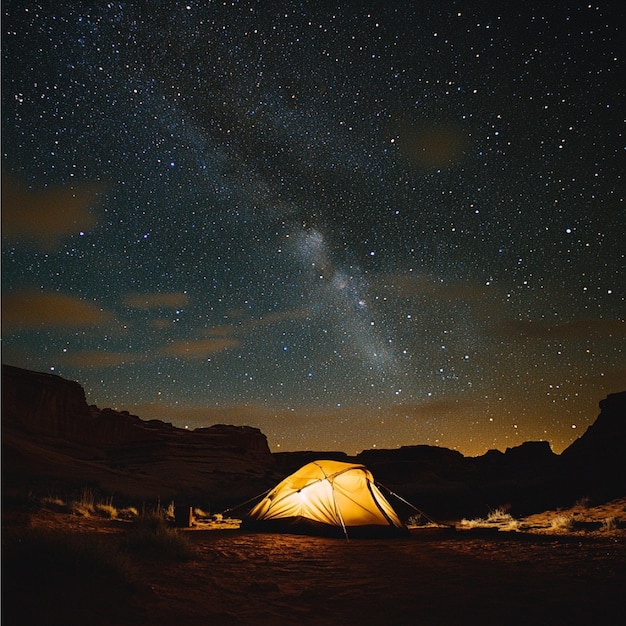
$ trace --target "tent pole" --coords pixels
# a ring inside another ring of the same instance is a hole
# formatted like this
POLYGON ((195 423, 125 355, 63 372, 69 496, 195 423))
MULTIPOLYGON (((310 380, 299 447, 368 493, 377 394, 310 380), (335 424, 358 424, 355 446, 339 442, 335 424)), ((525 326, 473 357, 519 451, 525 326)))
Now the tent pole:
MULTIPOLYGON (((340 510, 336 507, 338 515, 341 523, 343 532, 346 540, 347 541, 349 542, 349 538, 345 524, 345 523, 341 514, 340 510)), ((335 506, 336 506, 336 502, 335 501, 335 506)), ((334 499, 334 494, 333 497, 334 499)))
POLYGON ((346 541, 349 542, 349 538, 343 517, 342 516, 335 497, 334 484, 330 479, 326 478, 328 480, 331 487, 331 493, 332 493, 335 510, 339 518, 346 541))

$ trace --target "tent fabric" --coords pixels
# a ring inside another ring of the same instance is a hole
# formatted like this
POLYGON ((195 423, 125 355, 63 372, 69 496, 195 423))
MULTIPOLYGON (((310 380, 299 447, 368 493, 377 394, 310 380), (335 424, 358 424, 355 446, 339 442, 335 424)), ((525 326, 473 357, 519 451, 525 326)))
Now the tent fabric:
POLYGON ((371 472, 363 465, 326 460, 318 460, 304 466, 278 484, 244 518, 242 528, 270 532, 357 537, 406 535, 408 531, 392 507, 375 484, 371 472))

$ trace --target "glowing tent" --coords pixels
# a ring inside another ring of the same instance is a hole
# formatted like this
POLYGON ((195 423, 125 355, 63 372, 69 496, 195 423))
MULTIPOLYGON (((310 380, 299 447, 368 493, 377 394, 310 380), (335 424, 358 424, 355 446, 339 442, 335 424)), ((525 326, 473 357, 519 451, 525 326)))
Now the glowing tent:
POLYGON ((318 460, 304 466, 278 484, 244 518, 242 528, 264 532, 277 532, 331 536, 360 537, 375 537, 406 536, 408 531, 375 483, 371 472, 364 465, 325 460, 318 460))

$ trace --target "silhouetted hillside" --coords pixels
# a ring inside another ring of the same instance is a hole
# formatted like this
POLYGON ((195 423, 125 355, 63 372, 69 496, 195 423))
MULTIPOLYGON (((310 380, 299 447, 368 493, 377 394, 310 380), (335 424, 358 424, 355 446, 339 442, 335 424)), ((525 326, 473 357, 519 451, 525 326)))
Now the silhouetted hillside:
POLYGON ((626 392, 612 394, 600 402, 600 416, 587 432, 560 455, 554 454, 547 441, 527 442, 502 452, 493 449, 478 457, 466 457, 457 451, 426 445, 404 446, 397 449, 366 450, 353 457, 339 451, 304 451, 271 454, 265 435, 253 427, 217 425, 190 431, 156 420, 146 421, 128 413, 88 405, 81 385, 58 376, 2 365, 2 475, 4 496, 36 490, 69 489, 91 484, 108 493, 134 498, 171 498, 218 507, 237 504, 262 492, 306 463, 320 458, 358 462, 367 466, 381 484, 432 515, 443 517, 482 515, 490 509, 506 506, 519 515, 569 504, 579 498, 608 499, 626 495, 626 392))

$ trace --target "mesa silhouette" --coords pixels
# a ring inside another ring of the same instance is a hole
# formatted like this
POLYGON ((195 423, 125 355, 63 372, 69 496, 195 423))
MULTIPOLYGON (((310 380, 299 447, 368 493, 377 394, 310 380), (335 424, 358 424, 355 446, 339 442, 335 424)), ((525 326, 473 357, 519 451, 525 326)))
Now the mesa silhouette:
POLYGON ((276 485, 278 481, 310 461, 321 459, 363 463, 383 486, 432 515, 444 518, 479 515, 492 508, 506 506, 519 515, 570 504, 581 497, 601 502, 626 495, 626 391, 609 395, 600 402, 600 413, 594 424, 558 456, 547 441, 530 441, 502 452, 493 449, 478 457, 466 457, 457 451, 426 445, 403 446, 397 449, 366 450, 352 457, 340 451, 270 452, 266 436, 258 429, 242 425, 218 425, 190 430, 157 420, 143 420, 126 412, 88 405, 82 386, 55 375, 2 365, 2 477, 4 498, 22 498, 24 493, 45 491, 63 493, 89 485, 120 500, 170 499, 218 510, 241 503, 276 485))

